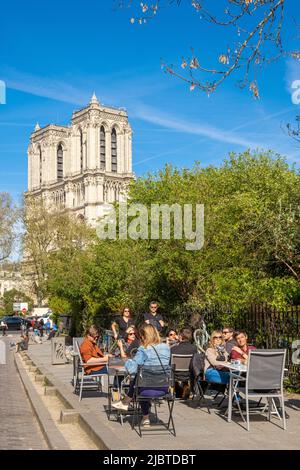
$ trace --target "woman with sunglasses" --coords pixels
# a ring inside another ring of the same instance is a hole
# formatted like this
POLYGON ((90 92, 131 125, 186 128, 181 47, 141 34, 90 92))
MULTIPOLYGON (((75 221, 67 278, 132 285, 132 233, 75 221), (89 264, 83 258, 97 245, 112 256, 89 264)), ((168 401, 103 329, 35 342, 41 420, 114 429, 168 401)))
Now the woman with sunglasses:
POLYGON ((129 358, 134 356, 134 351, 135 353, 140 345, 140 341, 139 343, 137 332, 135 327, 131 327, 127 328, 126 333, 124 339, 122 339, 118 340, 118 348, 119 346, 121 358, 129 358))
POLYGON ((175 345, 178 344, 178 340, 179 340, 177 331, 173 329, 171 329, 167 332, 166 339, 166 345, 167 343, 170 347, 175 345))
POLYGON ((112 323, 111 328, 113 332, 115 340, 116 339, 125 337, 126 331, 130 326, 134 326, 134 322, 131 316, 130 308, 126 307, 123 310, 122 315, 119 317, 112 323))
POLYGON ((226 350, 224 345, 224 341, 222 331, 213 331, 210 338, 209 345, 205 353, 205 368, 204 366, 205 379, 209 382, 215 383, 226 384, 229 382, 230 374, 226 367, 228 364, 228 354, 226 350))

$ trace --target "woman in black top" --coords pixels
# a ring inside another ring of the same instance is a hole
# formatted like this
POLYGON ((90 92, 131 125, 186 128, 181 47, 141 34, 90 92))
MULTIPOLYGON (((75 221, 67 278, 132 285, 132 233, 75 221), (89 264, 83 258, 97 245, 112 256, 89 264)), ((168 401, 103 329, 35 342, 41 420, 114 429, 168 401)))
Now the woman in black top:
POLYGON ((124 338, 126 331, 129 326, 134 326, 134 322, 131 316, 130 308, 126 307, 123 310, 122 315, 114 320, 111 327, 111 328, 113 332, 115 340, 119 337, 124 338), (117 330, 118 327, 118 332, 117 330))
POLYGON ((137 350, 140 345, 140 341, 139 341, 137 332, 135 327, 131 326, 127 328, 126 333, 123 339, 118 340, 118 345, 120 350, 120 354, 121 358, 130 358, 134 356, 137 350))

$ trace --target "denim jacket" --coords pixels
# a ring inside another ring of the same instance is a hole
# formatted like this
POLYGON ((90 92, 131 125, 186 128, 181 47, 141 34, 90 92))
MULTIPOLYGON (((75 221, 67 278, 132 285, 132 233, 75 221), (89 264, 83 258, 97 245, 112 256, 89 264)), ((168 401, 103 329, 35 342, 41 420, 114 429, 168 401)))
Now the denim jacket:
POLYGON ((160 365, 160 361, 161 361, 162 365, 165 366, 169 365, 170 361, 170 349, 168 345, 164 343, 161 343, 154 346, 149 346, 149 347, 145 348, 142 346, 139 347, 136 354, 134 358, 126 361, 125 367, 130 374, 135 374, 137 371, 139 365, 144 365, 149 366, 153 365, 157 366, 160 365), (154 351, 153 347, 154 347, 158 354, 154 351), (157 354, 161 360, 159 361, 157 354))

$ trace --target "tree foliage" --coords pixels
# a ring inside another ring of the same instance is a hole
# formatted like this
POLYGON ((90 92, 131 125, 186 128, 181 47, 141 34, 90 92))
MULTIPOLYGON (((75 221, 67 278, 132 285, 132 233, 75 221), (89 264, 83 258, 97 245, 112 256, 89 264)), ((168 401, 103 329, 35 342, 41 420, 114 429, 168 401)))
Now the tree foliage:
POLYGON ((0 262, 4 261, 10 256, 15 238, 16 238, 15 227, 14 227, 18 217, 18 212, 12 201, 11 196, 7 193, 0 193, 0 262))
POLYGON ((23 292, 18 290, 14 288, 4 293, 3 298, 4 311, 5 315, 12 315, 13 313, 13 303, 16 302, 23 302, 28 303, 28 311, 31 311, 33 308, 33 299, 31 298, 23 292))
POLYGON ((224 305, 236 313, 253 303, 265 302, 274 307, 283 308, 288 304, 299 302, 300 248, 299 214, 300 202, 300 178, 295 168, 290 168, 283 158, 271 152, 247 152, 240 154, 232 153, 220 167, 211 166, 204 168, 198 163, 190 170, 186 169, 180 170, 167 166, 163 170, 139 179, 132 184, 130 191, 130 203, 141 203, 149 207, 154 203, 164 204, 205 204, 205 246, 199 251, 186 251, 185 240, 95 240, 83 250, 74 247, 68 255, 66 250, 58 250, 52 254, 48 270, 47 287, 50 296, 67 300, 70 304, 78 329, 97 318, 102 325, 108 326, 110 316, 128 304, 139 317, 145 311, 150 300, 157 299, 165 316, 171 324, 187 321, 186 315, 179 312, 219 305, 224 305))
POLYGON ((61 251, 66 260, 72 259, 75 253, 86 246, 91 241, 93 234, 89 228, 79 219, 76 219, 66 211, 58 211, 51 208, 47 207, 42 199, 27 197, 23 211, 23 221, 25 229, 23 237, 23 245, 24 261, 23 266, 26 273, 27 277, 31 279, 32 286, 32 290, 35 294, 39 305, 41 305, 47 296, 47 280, 51 256, 58 251, 61 251))

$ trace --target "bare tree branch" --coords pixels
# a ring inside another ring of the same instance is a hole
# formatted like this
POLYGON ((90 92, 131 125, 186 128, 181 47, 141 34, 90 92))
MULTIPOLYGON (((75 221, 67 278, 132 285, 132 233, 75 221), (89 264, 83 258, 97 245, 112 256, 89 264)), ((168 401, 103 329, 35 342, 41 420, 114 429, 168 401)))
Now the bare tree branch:
POLYGON ((259 98, 259 90, 257 82, 257 69, 277 60, 283 56, 289 56, 296 59, 300 59, 300 50, 285 50, 283 43, 282 33, 285 22, 285 8, 286 0, 220 0, 213 2, 205 0, 156 0, 141 2, 137 0, 115 0, 117 8, 123 8, 131 9, 134 13, 130 20, 133 23, 144 24, 158 16, 159 11, 175 6, 179 7, 184 4, 192 7, 194 13, 198 15, 201 20, 207 21, 218 27, 231 27, 233 32, 232 45, 221 52, 217 58, 219 65, 214 67, 207 67, 202 64, 202 59, 195 54, 195 48, 192 49, 192 55, 187 58, 183 58, 180 65, 183 72, 178 71, 178 66, 171 65, 166 62, 161 63, 165 72, 180 79, 189 85, 191 91, 198 88, 209 94, 213 91, 235 72, 239 70, 244 71, 243 79, 239 80, 240 87, 248 86, 255 98, 259 98))

